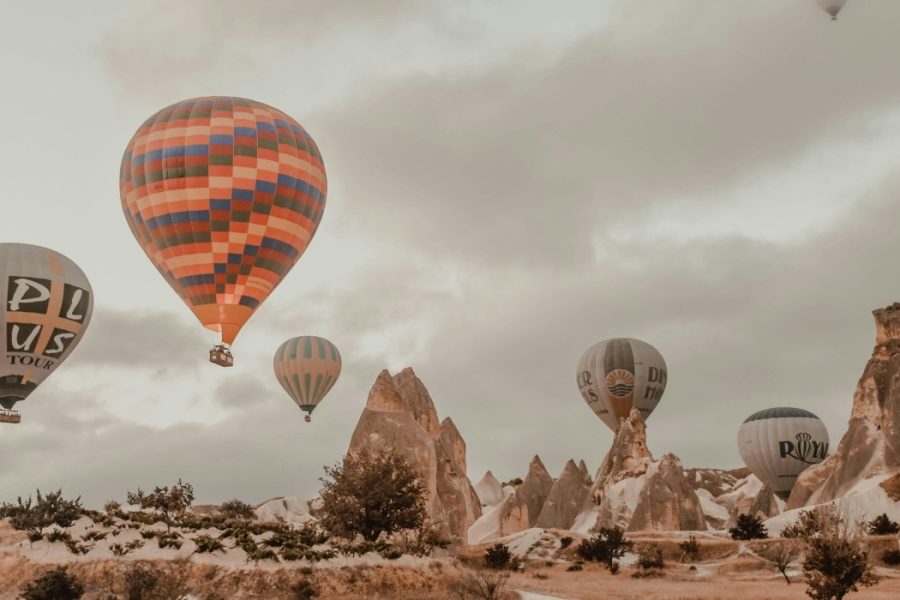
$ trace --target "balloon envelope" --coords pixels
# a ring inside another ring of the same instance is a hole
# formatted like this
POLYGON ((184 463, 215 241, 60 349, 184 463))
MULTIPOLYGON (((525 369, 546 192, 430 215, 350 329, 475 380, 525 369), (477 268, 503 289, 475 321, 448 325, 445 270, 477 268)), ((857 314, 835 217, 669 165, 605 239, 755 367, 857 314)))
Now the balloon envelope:
POLYGON ((640 340, 629 338, 615 338, 600 342, 591 347, 582 355, 577 367, 577 383, 585 401, 598 417, 614 431, 618 429, 619 419, 626 418, 634 406, 645 420, 654 409, 663 395, 667 381, 667 366, 661 354, 651 345, 640 340))
POLYGON ((838 14, 846 3, 846 0, 817 0, 820 7, 828 13, 832 18, 832 20, 836 20, 838 14))
POLYGON ((182 101, 158 111, 139 128, 127 146, 120 169, 120 197, 125 217, 136 239, 154 265, 205 327, 220 332, 223 344, 231 344, 244 324, 303 254, 316 231, 324 211, 327 185, 323 162, 315 142, 295 120, 276 109, 256 101, 230 97, 207 97, 182 101))
POLYGON ((746 419, 738 430, 738 445, 740 454, 746 466, 764 483, 769 485, 775 493, 784 498, 788 496, 799 474, 807 468, 824 460, 827 455, 829 440, 827 429, 822 421, 811 412, 799 408, 779 407, 757 412, 746 419))
POLYGON ((276 378, 285 390, 300 408, 310 414, 332 388, 340 374, 342 365, 340 353, 334 344, 327 339, 315 336, 300 336, 285 341, 277 350, 274 357, 273 365, 276 378))
POLYGON ((0 340, 3 358, 0 368, 0 406, 9 410, 18 402, 23 400, 67 358, 80 341, 90 321, 93 304, 93 293, 87 278, 78 266, 65 256, 47 248, 33 245, 14 243, 0 243, 0 295, 5 303, 0 315, 0 325, 3 331, 0 340))

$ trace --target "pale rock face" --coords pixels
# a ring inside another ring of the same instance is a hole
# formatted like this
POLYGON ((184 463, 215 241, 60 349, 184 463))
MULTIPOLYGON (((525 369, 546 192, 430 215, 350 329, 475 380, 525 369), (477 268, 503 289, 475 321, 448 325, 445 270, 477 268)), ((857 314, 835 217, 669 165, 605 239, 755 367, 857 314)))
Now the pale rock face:
POLYGON ((296 524, 302 524, 314 520, 310 513, 320 505, 320 499, 317 497, 313 499, 305 499, 294 496, 292 497, 279 497, 268 500, 257 506, 254 510, 257 518, 262 521, 281 521, 296 524))
POLYGON ((648 478, 640 493, 637 505, 628 526, 629 531, 640 531, 701 530, 707 527, 699 499, 686 479, 680 460, 672 453, 663 456, 654 472, 648 478))
POLYGON ((500 483, 492 473, 491 471, 487 471, 481 480, 475 486, 475 490, 482 506, 494 506, 504 499, 504 493, 500 483))
POLYGON ((735 482, 731 489, 715 498, 716 502, 728 510, 729 516, 724 526, 729 527, 734 525, 739 514, 748 514, 759 516, 764 519, 780 514, 782 505, 768 485, 764 484, 752 473, 745 477, 735 482))
POLYGON ((590 482, 583 471, 570 459, 566 464, 558 479, 554 482, 544 503, 536 523, 537 528, 547 528, 568 529, 572 526, 590 490, 590 482))
POLYGON ((582 474, 585 479, 588 483, 592 483, 591 477, 587 466, 584 460, 580 460, 578 466, 579 470, 582 474))
POLYGON ((348 453, 353 454, 364 452, 378 453, 392 451, 401 455, 418 471, 427 490, 429 516, 445 533, 465 542, 468 527, 481 515, 481 506, 466 474, 465 442, 452 421, 448 419, 442 425, 426 388, 411 369, 406 369, 393 378, 386 370, 380 373, 370 392, 367 404, 352 435, 348 453))
POLYGON ((856 388, 848 429, 832 455, 822 462, 801 473, 788 500, 787 508, 792 509, 832 501, 848 494, 865 480, 886 474, 900 472, 900 303, 873 311, 876 323, 876 345, 856 388))
POLYGON ((536 454, 530 463, 528 472, 522 484, 516 489, 516 497, 519 504, 523 506, 527 520, 527 528, 533 526, 537 520, 554 484, 553 480, 540 458, 536 454))
POLYGON ((587 520, 597 514, 594 527, 621 527, 631 531, 648 530, 694 530, 707 528, 700 502, 679 460, 674 455, 668 454, 658 461, 654 461, 646 444, 646 427, 638 411, 633 410, 628 418, 621 421, 612 447, 600 467, 589 495, 575 521, 580 530, 585 528, 587 520))

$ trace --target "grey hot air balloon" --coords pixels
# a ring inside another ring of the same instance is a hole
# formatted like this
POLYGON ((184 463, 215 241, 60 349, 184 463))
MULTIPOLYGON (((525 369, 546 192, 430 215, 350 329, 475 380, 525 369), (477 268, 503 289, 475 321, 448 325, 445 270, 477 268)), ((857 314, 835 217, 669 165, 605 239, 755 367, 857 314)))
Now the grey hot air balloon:
POLYGON ((820 7, 831 16, 832 20, 837 20, 837 16, 845 4, 847 0, 817 0, 820 7))
POLYGON ((275 376, 284 389, 302 410, 306 412, 305 421, 310 422, 312 412, 334 385, 341 372, 342 363, 340 354, 336 346, 327 339, 315 336, 300 336, 285 341, 276 351, 273 362, 275 376))
POLYGON ((756 412, 746 419, 738 431, 739 452, 745 464, 763 483, 768 484, 779 497, 787 499, 800 473, 810 466, 820 462, 827 456, 829 441, 828 432, 823 422, 811 412, 799 408, 777 407, 756 412))
POLYGON ((615 338, 600 342, 589 348, 582 356, 578 364, 577 383, 585 401, 597 416, 614 431, 618 430, 619 419, 627 417, 634 406, 645 420, 654 409, 664 393, 667 381, 667 366, 661 354, 651 345, 640 340, 629 338, 615 338))
POLYGON ((20 422, 20 415, 12 409, 15 404, 24 400, 69 356, 82 337, 90 321, 93 304, 93 296, 90 284, 81 269, 68 258, 52 250, 39 246, 15 243, 0 243, 0 297, 5 301, 0 316, 0 349, 4 353, 0 369, 0 422, 20 422))

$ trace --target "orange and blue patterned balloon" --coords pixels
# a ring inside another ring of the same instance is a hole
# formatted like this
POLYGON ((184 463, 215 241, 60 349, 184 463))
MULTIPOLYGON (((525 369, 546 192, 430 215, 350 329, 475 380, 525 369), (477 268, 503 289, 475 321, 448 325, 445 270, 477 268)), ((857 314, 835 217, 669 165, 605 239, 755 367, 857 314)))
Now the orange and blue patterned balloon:
POLYGON ((311 413, 331 389, 340 375, 342 364, 340 353, 334 344, 327 339, 315 336, 300 336, 285 341, 276 351, 273 362, 275 376, 284 389, 301 409, 307 412, 306 421, 310 420, 311 413))
POLYGON ((185 100, 164 108, 145 121, 129 142, 120 167, 120 194, 125 217, 137 241, 158 270, 205 327, 221 333, 222 343, 231 345, 245 323, 300 258, 316 232, 325 208, 327 183, 324 165, 316 144, 303 127, 286 114, 261 102, 233 97, 208 97, 185 100))

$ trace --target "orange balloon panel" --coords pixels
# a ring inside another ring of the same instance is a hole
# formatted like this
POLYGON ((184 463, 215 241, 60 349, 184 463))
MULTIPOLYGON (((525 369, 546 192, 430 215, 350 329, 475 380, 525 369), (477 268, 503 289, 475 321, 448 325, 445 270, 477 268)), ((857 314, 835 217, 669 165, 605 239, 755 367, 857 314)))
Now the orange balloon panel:
POLYGON ((221 332, 223 343, 231 344, 243 325, 299 259, 315 233, 325 208, 327 181, 323 162, 315 142, 295 120, 274 108, 255 101, 230 97, 211 97, 186 100, 166 107, 148 119, 133 136, 123 156, 120 174, 120 195, 127 222, 148 257, 205 327, 221 332))

